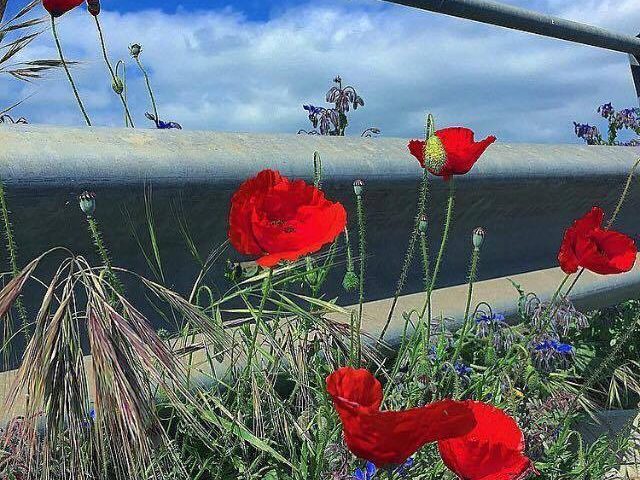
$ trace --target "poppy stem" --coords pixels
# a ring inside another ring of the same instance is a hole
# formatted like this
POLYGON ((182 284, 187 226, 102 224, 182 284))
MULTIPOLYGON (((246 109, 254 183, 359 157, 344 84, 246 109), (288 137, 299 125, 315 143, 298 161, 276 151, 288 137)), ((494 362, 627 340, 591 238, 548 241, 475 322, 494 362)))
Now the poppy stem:
POLYGON ((258 311, 256 315, 254 315, 256 322, 247 357, 247 363, 246 368, 248 373, 251 369, 251 366, 256 348, 258 333, 261 328, 262 322, 262 317, 270 291, 271 291, 273 275, 273 269, 269 268, 267 277, 264 280, 262 286, 262 296, 258 311))
POLYGON ((409 269, 412 263, 419 233, 419 227, 421 219, 425 212, 426 204, 426 200, 428 192, 428 178, 429 173, 426 167, 423 171, 423 177, 418 197, 417 213, 412 234, 410 238, 403 265, 396 289, 391 307, 388 314, 387 320, 379 338, 379 343, 383 340, 392 320, 395 309, 400 296, 406 284, 409 269))
MULTIPOLYGON (((571 276, 571 274, 566 274, 564 278, 550 300, 549 305, 543 314, 542 318, 544 322, 543 327, 541 331, 544 332, 548 327, 551 322, 551 318, 554 309, 554 305, 562 290, 565 285, 571 276)), ((570 288, 574 286, 576 282, 579 277, 579 274, 574 281, 570 288)), ((565 294, 565 297, 568 293, 568 290, 565 294)), ((585 270, 583 269, 580 274, 585 270)))
POLYGON ((158 127, 159 123, 159 118, 155 98, 150 82, 150 80, 147 72, 140 61, 138 56, 135 56, 134 58, 145 79, 146 84, 151 101, 155 119, 156 127, 158 127))
POLYGON ((86 122, 88 126, 92 126, 91 122, 81 99, 72 76, 69 69, 63 53, 62 47, 60 43, 56 27, 55 17, 52 14, 51 19, 51 23, 52 31, 60 59, 62 65, 65 71, 71 86, 77 102, 86 122))
POLYGON ((472 254, 469 277, 468 290, 465 311, 461 333, 451 362, 454 366, 462 351, 467 334, 470 317, 470 308, 472 300, 474 284, 477 278, 477 273, 480 255, 480 248, 474 247, 472 254))
MULTIPOLYGON (((106 45, 103 33, 100 22, 98 16, 94 16, 101 46, 103 57, 106 64, 110 73, 114 87, 118 84, 118 79, 109 59, 108 54, 106 49, 106 45)), ((132 128, 136 128, 135 127, 133 120, 129 111, 127 103, 125 98, 122 92, 118 92, 114 90, 114 91, 119 97, 122 103, 125 112, 126 118, 126 123, 130 124, 132 128)))
POLYGON ((432 316, 431 296, 436 284, 437 279, 446 247, 450 231, 455 203, 455 189, 454 176, 449 181, 449 194, 444 225, 443 234, 434 269, 431 276, 431 280, 428 288, 426 301, 421 312, 420 318, 423 318, 426 311, 427 315, 428 326, 431 324, 432 316))
POLYGON ((97 252, 100 257, 106 273, 105 273, 107 281, 119 295, 124 293, 124 287, 123 285, 114 272, 111 259, 105 244, 97 222, 93 216, 87 216, 87 221, 90 235, 92 239, 97 252))
POLYGON ((357 359, 358 365, 360 364, 362 351, 360 334, 362 326, 364 297, 365 276, 366 258, 366 230, 362 194, 356 195, 356 202, 358 222, 359 232, 359 258, 360 267, 359 278, 359 300, 357 326, 356 332, 357 346, 357 359))

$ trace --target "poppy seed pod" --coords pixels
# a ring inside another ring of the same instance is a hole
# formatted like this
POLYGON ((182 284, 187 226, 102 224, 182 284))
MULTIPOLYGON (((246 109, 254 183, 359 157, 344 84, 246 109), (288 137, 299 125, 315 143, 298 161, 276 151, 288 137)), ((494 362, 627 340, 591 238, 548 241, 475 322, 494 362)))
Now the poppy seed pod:
POLYGON ((113 81, 112 84, 112 89, 113 89, 115 93, 119 95, 123 93, 124 89, 124 84, 120 77, 116 76, 113 81))
POLYGON ((137 59, 142 51, 142 49, 141 45, 137 44, 131 44, 129 48, 130 53, 133 58, 137 59))
POLYGON ((421 215, 418 226, 419 232, 419 233, 424 234, 428 233, 427 232, 428 224, 428 220, 426 215, 421 215))
POLYGON ((355 194, 355 195, 359 197, 363 194, 364 186, 365 184, 363 180, 359 179, 354 181, 353 186, 355 194))
POLYGON ((87 8, 90 14, 94 16, 98 16, 100 13, 101 9, 100 0, 87 0, 87 8))
POLYGON ((94 213, 96 208, 96 195, 92 192, 85 191, 80 194, 78 198, 80 207, 87 217, 91 217, 94 213))
POLYGON ((436 135, 432 135, 427 140, 425 144, 425 159, 428 170, 429 169, 436 174, 439 174, 445 166, 447 159, 447 153, 441 140, 436 135))
POLYGON ((473 240, 473 245, 476 250, 478 250, 482 247, 485 237, 486 233, 484 229, 480 227, 478 227, 473 231, 472 242, 473 240))

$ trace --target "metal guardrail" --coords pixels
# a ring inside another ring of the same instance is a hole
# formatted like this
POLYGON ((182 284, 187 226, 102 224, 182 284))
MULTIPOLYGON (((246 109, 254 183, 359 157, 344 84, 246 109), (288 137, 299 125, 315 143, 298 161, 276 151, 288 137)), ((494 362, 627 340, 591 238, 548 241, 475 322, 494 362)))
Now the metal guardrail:
POLYGON ((601 28, 552 16, 513 6, 486 0, 384 0, 388 2, 484 23, 536 34, 549 37, 597 47, 629 54, 630 56, 636 91, 640 101, 640 38, 632 36, 609 31, 601 28))

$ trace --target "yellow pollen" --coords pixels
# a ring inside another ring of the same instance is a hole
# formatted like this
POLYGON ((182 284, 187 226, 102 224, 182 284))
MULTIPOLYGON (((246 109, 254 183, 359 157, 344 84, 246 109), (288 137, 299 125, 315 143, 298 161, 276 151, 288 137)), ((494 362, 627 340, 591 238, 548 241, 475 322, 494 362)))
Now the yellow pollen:
POLYGON ((447 158, 447 153, 441 140, 436 135, 432 135, 426 142, 425 147, 425 159, 426 167, 435 173, 440 173, 446 164, 447 158))

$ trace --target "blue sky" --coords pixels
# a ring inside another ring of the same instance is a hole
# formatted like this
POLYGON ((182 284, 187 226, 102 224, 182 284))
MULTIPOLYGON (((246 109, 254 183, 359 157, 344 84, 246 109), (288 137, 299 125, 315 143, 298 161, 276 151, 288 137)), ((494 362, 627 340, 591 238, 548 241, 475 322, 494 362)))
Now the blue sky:
MULTIPOLYGON (((377 0, 247 0, 243 1, 205 0, 103 0, 102 20, 111 58, 128 61, 129 103, 139 126, 151 127, 143 115, 150 107, 143 81, 128 56, 128 44, 139 41, 144 47, 142 60, 150 72, 162 120, 179 122, 187 129, 254 132, 294 132, 309 126, 302 104, 313 103, 320 105, 333 77, 339 73, 366 100, 366 106, 350 116, 351 133, 356 135, 369 126, 381 127, 383 135, 409 137, 421 136, 425 112, 434 112, 440 126, 463 125, 473 128, 480 135, 494 134, 504 142, 575 142, 572 121, 597 122, 596 106, 611 100, 618 108, 637 106, 627 56, 398 6, 377 0)), ((118 99, 114 96, 96 41, 95 26, 83 8, 61 17, 58 28, 68 58, 81 62, 72 71, 95 125, 120 126, 124 122, 118 99)), ((13 113, 27 117, 31 123, 83 124, 62 71, 28 85, 0 75, 0 105, 9 105, 22 98, 30 98, 13 113)), ((509 0, 513 4, 635 35, 640 29, 640 3, 636 0, 509 0)), ((56 50, 47 31, 20 58, 56 58, 56 50)))

